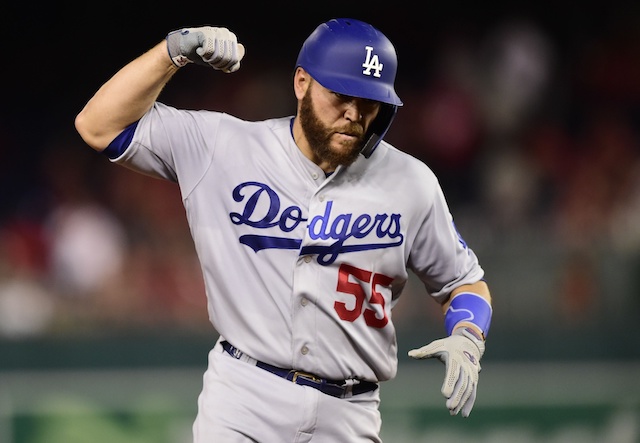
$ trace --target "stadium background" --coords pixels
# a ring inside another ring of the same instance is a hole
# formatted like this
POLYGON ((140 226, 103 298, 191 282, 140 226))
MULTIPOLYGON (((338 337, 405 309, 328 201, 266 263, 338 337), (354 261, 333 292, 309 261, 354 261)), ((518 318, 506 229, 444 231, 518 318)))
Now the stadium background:
POLYGON ((475 410, 469 420, 449 417, 439 393, 443 370, 438 363, 409 362, 405 352, 442 334, 440 315, 413 280, 393 314, 399 333, 401 361, 398 378, 383 386, 383 434, 388 442, 640 442, 640 339, 635 329, 640 310, 640 3, 618 1, 577 4, 559 2, 503 3, 425 2, 420 5, 398 2, 214 4, 168 5, 136 1, 45 5, 12 3, 5 8, 1 27, 4 61, 0 118, 0 443, 187 442, 207 353, 216 336, 206 319, 201 281, 176 188, 109 165, 106 159, 86 148, 73 129, 73 118, 98 86, 120 67, 177 27, 206 24, 227 26, 239 35, 249 51, 239 72, 229 76, 199 68, 187 68, 167 86, 161 100, 178 106, 224 110, 248 119, 287 115, 294 109, 289 77, 300 43, 319 22, 335 16, 361 17, 382 29, 396 43, 400 64, 396 89, 405 103, 386 139, 428 163, 440 177, 460 231, 482 260, 495 300, 495 313, 475 410))

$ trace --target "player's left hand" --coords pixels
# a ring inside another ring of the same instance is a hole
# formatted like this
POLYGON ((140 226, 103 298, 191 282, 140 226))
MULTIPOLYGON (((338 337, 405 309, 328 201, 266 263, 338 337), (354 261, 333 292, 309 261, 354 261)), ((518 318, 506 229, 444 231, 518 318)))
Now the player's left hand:
POLYGON ((452 415, 457 415, 461 410, 463 418, 469 416, 475 402, 479 373, 481 369, 480 360, 484 353, 485 349, 484 341, 478 338, 466 328, 458 328, 448 337, 436 340, 425 346, 409 351, 408 355, 413 358, 418 359, 437 358, 445 364, 446 370, 445 379, 441 389, 442 394, 447 398, 446 405, 452 415))
POLYGON ((239 43, 235 34, 226 28, 220 27, 203 26, 196 28, 186 28, 174 31, 168 34, 166 38, 169 55, 176 66, 182 67, 189 63, 193 63, 212 67, 227 73, 236 72, 240 67, 240 63, 245 54, 245 47, 239 43))

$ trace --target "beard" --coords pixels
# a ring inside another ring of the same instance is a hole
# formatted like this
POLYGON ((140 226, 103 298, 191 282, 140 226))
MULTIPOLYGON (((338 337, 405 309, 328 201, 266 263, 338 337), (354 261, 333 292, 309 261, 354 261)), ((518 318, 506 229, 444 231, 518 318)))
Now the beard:
POLYGON ((318 162, 326 162, 332 170, 341 165, 347 166, 351 164, 357 159, 364 144, 364 131, 362 126, 358 123, 352 122, 339 128, 333 129, 326 126, 322 123, 314 109, 309 90, 308 89, 301 101, 301 105, 299 113, 300 123, 312 151, 318 162), (340 148, 334 148, 331 144, 331 138, 336 133, 344 133, 358 137, 355 139, 342 142, 340 148))

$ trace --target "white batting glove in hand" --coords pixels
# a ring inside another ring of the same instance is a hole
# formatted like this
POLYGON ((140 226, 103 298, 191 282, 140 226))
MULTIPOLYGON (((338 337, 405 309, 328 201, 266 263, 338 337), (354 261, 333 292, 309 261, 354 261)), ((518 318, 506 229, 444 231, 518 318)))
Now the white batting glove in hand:
POLYGON ((445 379, 441 389, 442 394, 447 398, 446 405, 452 415, 457 415, 461 410, 463 418, 469 416, 475 402, 479 373, 481 369, 480 360, 485 350, 485 343, 466 328, 458 328, 448 337, 436 340, 429 344, 420 348, 409 351, 408 355, 413 358, 420 359, 437 358, 445 364, 446 370, 445 379))
POLYGON ((166 38, 169 55, 175 66, 182 67, 189 63, 194 63, 212 67, 227 73, 236 72, 240 67, 240 62, 246 53, 243 45, 237 42, 237 38, 235 34, 227 29, 208 26, 194 28, 186 28, 169 33, 166 38))

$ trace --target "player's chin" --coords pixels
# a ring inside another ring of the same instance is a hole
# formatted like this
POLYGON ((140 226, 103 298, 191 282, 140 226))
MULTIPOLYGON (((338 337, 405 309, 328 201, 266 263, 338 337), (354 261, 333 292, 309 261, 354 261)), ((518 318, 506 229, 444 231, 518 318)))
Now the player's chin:
POLYGON ((334 166, 341 165, 348 166, 354 162, 358 157, 361 149, 359 144, 355 143, 350 143, 352 144, 337 146, 339 147, 332 147, 332 151, 330 157, 330 161, 334 166))
POLYGON ((336 162, 341 164, 350 163, 356 158, 358 153, 359 153, 359 149, 357 149, 355 144, 350 144, 348 145, 333 146, 331 151, 331 156, 336 162))

